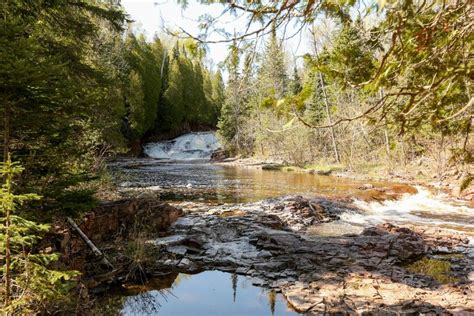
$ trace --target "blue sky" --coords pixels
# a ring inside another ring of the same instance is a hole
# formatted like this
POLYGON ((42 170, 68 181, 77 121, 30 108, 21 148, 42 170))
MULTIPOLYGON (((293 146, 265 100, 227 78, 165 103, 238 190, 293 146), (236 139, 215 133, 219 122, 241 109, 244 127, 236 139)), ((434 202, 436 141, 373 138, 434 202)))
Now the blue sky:
MULTIPOLYGON (((175 0, 122 0, 122 4, 129 15, 136 23, 136 27, 142 30, 148 38, 152 38, 155 33, 162 34, 162 30, 163 26, 177 31, 180 27, 194 35, 199 35, 198 18, 204 14, 209 14, 215 16, 219 15, 222 11, 224 6, 220 4, 206 5, 201 5, 196 1, 190 0, 188 7, 184 10, 179 6, 175 0)), ((301 55, 309 50, 307 36, 307 32, 302 32, 301 36, 297 36, 290 40, 285 46, 290 56, 295 55, 301 55)), ((228 32, 242 31, 246 24, 246 20, 244 16, 235 16, 225 15, 220 19, 221 23, 217 26, 223 28, 228 32)), ((209 56, 213 61, 214 65, 224 60, 228 52, 227 49, 228 44, 209 44, 209 56)), ((211 34, 209 39, 214 40, 223 39, 217 34, 211 34)))

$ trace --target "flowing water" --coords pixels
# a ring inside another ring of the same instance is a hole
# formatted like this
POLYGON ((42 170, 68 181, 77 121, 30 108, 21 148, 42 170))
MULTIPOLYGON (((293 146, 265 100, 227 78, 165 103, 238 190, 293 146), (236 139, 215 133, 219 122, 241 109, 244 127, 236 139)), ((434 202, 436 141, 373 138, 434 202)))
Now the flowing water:
MULTIPOLYGON (((367 182, 341 178, 301 173, 228 166, 210 163, 209 159, 212 152, 220 146, 212 133, 193 133, 179 137, 172 141, 147 144, 144 148, 146 154, 151 158, 118 161, 111 167, 121 171, 120 184, 123 190, 146 190, 159 192, 161 199, 175 203, 183 201, 212 205, 247 203, 285 195, 294 194, 309 196, 346 197, 355 196, 367 182)), ((348 233, 357 233, 366 227, 381 223, 406 224, 441 227, 461 232, 474 241, 474 209, 461 202, 451 200, 448 196, 434 193, 419 186, 417 194, 404 194, 399 200, 379 202, 370 202, 354 199, 353 204, 363 212, 345 212, 339 221, 319 225, 310 230, 314 234, 330 236, 348 233)), ((273 307, 269 308, 267 297, 273 294, 252 286, 243 278, 238 281, 238 291, 236 300, 232 302, 233 292, 229 292, 230 275, 218 272, 206 272, 197 275, 184 277, 182 281, 168 286, 172 294, 165 298, 158 292, 145 292, 151 297, 151 301, 162 305, 157 311, 144 314, 177 315, 272 315, 273 308, 275 315, 286 315, 290 313, 281 298, 274 297, 273 307)), ((136 315, 133 310, 145 302, 142 294, 126 298, 121 314, 136 315)), ((372 183, 375 188, 390 185, 387 183, 372 183)))
POLYGON ((144 149, 144 153, 148 156, 152 158, 174 160, 208 159, 214 151, 218 149, 220 146, 213 132, 202 132, 198 133, 194 133, 186 134, 172 140, 162 142, 145 144, 144 149))

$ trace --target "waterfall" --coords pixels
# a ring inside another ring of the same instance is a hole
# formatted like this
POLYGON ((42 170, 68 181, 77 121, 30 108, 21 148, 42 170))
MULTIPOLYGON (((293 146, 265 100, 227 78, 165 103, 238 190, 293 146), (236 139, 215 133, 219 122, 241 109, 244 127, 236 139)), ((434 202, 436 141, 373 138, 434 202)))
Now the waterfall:
POLYGON ((221 147, 217 140, 214 132, 196 132, 186 134, 169 141, 166 141, 144 144, 144 153, 149 157, 157 159, 176 160, 210 160, 212 153, 221 147))

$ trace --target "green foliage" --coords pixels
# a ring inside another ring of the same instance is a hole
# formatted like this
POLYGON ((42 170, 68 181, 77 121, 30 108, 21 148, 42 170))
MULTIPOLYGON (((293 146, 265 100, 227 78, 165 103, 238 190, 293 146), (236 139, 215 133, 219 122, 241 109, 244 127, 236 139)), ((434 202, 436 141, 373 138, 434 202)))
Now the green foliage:
POLYGON ((438 259, 434 259, 426 257, 424 257, 419 260, 413 263, 406 266, 407 270, 413 273, 419 274, 431 277, 439 283, 442 284, 454 283, 459 281, 459 279, 453 275, 450 262, 448 261, 438 259))
POLYGON ((215 74, 211 76, 211 84, 212 88, 211 101, 213 107, 215 108, 216 122, 220 115, 221 108, 224 103, 225 99, 225 87, 221 71, 219 69, 215 74))
POLYGON ((68 299, 67 295, 74 283, 67 282, 79 274, 74 271, 56 271, 48 269, 49 265, 58 259, 58 254, 38 254, 32 252, 34 246, 40 239, 40 234, 49 231, 49 226, 31 221, 17 215, 19 207, 30 200, 38 200, 40 196, 33 194, 22 194, 16 195, 12 193, 14 176, 19 175, 24 169, 17 163, 11 163, 9 159, 0 165, 0 173, 4 179, 0 193, 1 210, 0 225, 0 249, 2 266, 0 270, 4 276, 5 288, 2 299, 4 304, 2 311, 9 314, 30 313, 37 310, 41 306, 46 309, 49 302, 60 299, 66 302, 68 299))
POLYGON ((467 189, 474 181, 474 175, 470 175, 472 174, 465 176, 462 180, 461 184, 460 189, 461 192, 467 189))
POLYGON ((15 159, 19 159, 27 169, 20 181, 20 189, 35 191, 43 195, 48 195, 48 189, 56 183, 75 174, 90 171, 96 166, 97 153, 106 148, 120 151, 124 141, 120 133, 120 121, 124 111, 117 83, 119 76, 119 60, 115 60, 117 40, 113 37, 121 31, 124 15, 121 8, 104 1, 72 1, 68 0, 50 1, 28 1, 6 1, 1 5, 2 15, 0 30, 0 95, 2 116, 9 122, 9 126, 3 126, 2 134, 9 130, 8 148, 15 159))
POLYGON ((162 127, 168 129, 172 129, 174 124, 181 125, 185 118, 185 104, 184 93, 185 87, 180 65, 179 61, 179 57, 175 57, 170 63, 168 79, 168 86, 164 94, 164 107, 162 110, 161 114, 163 118, 162 123, 162 127))
POLYGON ((147 132, 154 129, 158 113, 158 106, 161 93, 161 86, 163 81, 162 74, 162 68, 166 52, 165 52, 160 40, 156 37, 152 43, 146 42, 143 34, 137 38, 133 33, 129 33, 125 42, 125 46, 127 51, 127 58, 130 68, 127 75, 128 79, 125 83, 125 101, 128 112, 126 117, 129 129, 127 134, 127 138, 133 141, 141 138, 147 132))
POLYGON ((465 91, 472 91, 472 60, 468 57, 472 51, 473 28, 470 22, 473 12, 473 6, 464 1, 447 4, 436 2, 387 1, 382 12, 386 16, 373 32, 375 39, 389 41, 389 48, 380 62, 378 75, 372 84, 377 87, 383 87, 394 95, 386 101, 386 107, 390 112, 390 118, 397 126, 400 133, 407 133, 425 128, 430 132, 446 135, 455 135, 464 130, 463 126, 472 119, 471 95, 465 91))
POLYGON ((295 95, 299 94, 302 90, 303 88, 301 85, 301 81, 300 76, 299 76, 297 67, 295 66, 294 68, 293 77, 290 83, 289 84, 289 91, 291 95, 295 95))
POLYGON ((353 23, 346 22, 334 36, 334 43, 332 49, 325 49, 321 54, 316 62, 319 70, 323 72, 330 81, 335 80, 339 84, 343 86, 352 85, 356 85, 367 81, 372 77, 375 67, 374 49, 367 40, 363 36, 364 25, 359 21, 353 23))
POLYGON ((52 211, 81 212, 94 205, 93 190, 85 184, 103 167, 103 163, 109 156, 126 151, 126 143, 136 142, 153 131, 181 129, 184 124, 199 124, 215 126, 222 101, 223 87, 222 78, 213 83, 213 75, 202 65, 205 52, 197 43, 189 40, 180 48, 178 42, 171 58, 158 37, 148 42, 143 35, 136 36, 130 31, 123 37, 125 15, 120 6, 105 0, 87 0, 78 2, 70 0, 48 1, 7 1, 0 6, 4 19, 0 19, 0 92, 2 123, 0 134, 6 135, 5 142, 14 159, 20 160, 27 170, 20 179, 19 190, 39 192, 45 199, 34 204, 52 215, 52 211), (69 179, 82 179, 70 184, 69 179))
POLYGON ((243 74, 240 73, 240 62, 241 52, 235 42, 229 46, 229 54, 226 60, 226 67, 228 72, 229 78, 225 92, 225 100, 221 109, 221 113, 218 124, 218 135, 221 142, 227 150, 233 153, 240 153, 249 154, 251 151, 251 144, 252 140, 243 133, 244 127, 250 116, 252 111, 252 106, 249 102, 250 94, 248 88, 251 84, 251 77, 250 68, 245 68, 243 74))
POLYGON ((266 45, 261 64, 258 73, 258 81, 260 93, 268 97, 272 97, 276 99, 281 99, 287 94, 288 90, 289 80, 287 74, 287 66, 285 60, 285 55, 275 31, 273 31, 266 45))
POLYGON ((159 130, 170 130, 179 129, 184 126, 195 125, 200 125, 215 126, 218 114, 223 101, 223 84, 221 75, 214 80, 214 74, 204 67, 202 60, 205 52, 196 45, 198 44, 191 41, 185 41, 180 49, 180 42, 176 43, 169 58, 169 67, 167 79, 167 86, 163 94, 163 104, 160 106, 159 121, 160 126, 157 126, 159 130))

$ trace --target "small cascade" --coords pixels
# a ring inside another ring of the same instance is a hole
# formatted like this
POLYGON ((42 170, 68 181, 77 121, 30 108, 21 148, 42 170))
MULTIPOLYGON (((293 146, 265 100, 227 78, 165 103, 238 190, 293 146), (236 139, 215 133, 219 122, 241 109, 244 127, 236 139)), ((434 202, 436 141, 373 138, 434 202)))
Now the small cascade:
POLYGON ((184 160, 210 160, 212 153, 221 147, 216 137, 214 132, 196 132, 182 135, 172 140, 145 144, 144 147, 144 153, 149 157, 159 159, 179 161, 184 160))
POLYGON ((365 225, 372 225, 385 222, 405 224, 403 223, 430 225, 456 230, 462 230, 468 232, 474 233, 474 209, 465 203, 451 201, 447 195, 440 194, 436 195, 426 189, 421 187, 417 187, 418 193, 413 195, 407 194, 400 199, 392 201, 388 200, 381 202, 367 202, 359 200, 354 201, 354 206, 366 212, 363 214, 345 214, 345 216, 341 216, 346 222, 365 225))

